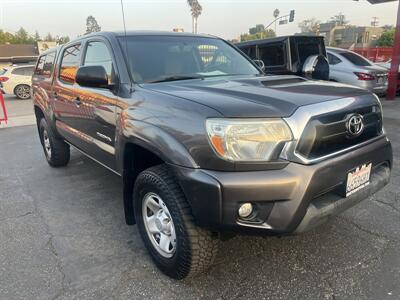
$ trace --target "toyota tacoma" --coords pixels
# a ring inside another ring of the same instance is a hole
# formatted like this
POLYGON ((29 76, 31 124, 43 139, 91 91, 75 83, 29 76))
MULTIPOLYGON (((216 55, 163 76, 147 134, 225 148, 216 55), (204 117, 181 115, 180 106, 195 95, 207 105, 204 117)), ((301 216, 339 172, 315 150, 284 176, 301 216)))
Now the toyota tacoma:
POLYGON ((392 165, 392 149, 382 123, 382 107, 378 98, 368 91, 337 83, 310 80, 292 75, 266 76, 259 66, 236 47, 221 39, 212 36, 181 33, 132 31, 128 32, 102 32, 83 36, 60 47, 43 53, 38 59, 33 77, 34 107, 40 139, 48 164, 53 167, 67 166, 70 158, 70 145, 123 178, 125 220, 128 225, 136 224, 144 243, 156 265, 167 275, 179 279, 206 271, 216 256, 219 239, 234 234, 280 235, 300 233, 315 227, 372 195, 388 183, 392 165))

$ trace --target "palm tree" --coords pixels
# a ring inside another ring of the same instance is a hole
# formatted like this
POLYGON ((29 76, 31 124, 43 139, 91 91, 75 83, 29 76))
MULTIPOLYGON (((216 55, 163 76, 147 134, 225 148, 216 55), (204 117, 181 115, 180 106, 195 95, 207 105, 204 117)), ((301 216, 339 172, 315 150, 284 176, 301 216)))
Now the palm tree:
POLYGON ((202 7, 197 0, 187 0, 188 4, 189 5, 191 9, 192 19, 192 31, 193 33, 197 33, 197 20, 200 15, 201 15, 202 11, 202 7))

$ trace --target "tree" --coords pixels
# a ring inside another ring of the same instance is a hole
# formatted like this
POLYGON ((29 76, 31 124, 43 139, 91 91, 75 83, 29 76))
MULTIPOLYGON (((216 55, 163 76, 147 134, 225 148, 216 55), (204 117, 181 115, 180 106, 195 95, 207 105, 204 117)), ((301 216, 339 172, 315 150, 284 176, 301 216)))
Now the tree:
POLYGON ((28 33, 25 29, 21 27, 15 34, 14 36, 15 38, 15 43, 20 44, 25 44, 28 39, 29 38, 28 33))
POLYGON ((240 37, 241 42, 246 41, 261 39, 275 37, 276 35, 274 30, 270 29, 265 29, 264 25, 260 24, 259 24, 254 27, 250 28, 248 33, 242 34, 240 37))
POLYGON ((197 33, 198 29, 198 17, 201 15, 202 11, 202 7, 198 1, 199 0, 187 0, 187 2, 191 9, 192 21, 192 31, 193 33, 197 33))
POLYGON ((92 16, 88 16, 86 22, 86 26, 87 28, 85 34, 89 34, 94 32, 98 32, 101 31, 101 27, 98 24, 96 19, 92 16))
POLYGON ((317 34, 319 30, 320 25, 320 21, 315 19, 316 18, 312 18, 304 20, 298 24, 299 29, 300 27, 301 33, 313 33, 317 34))
POLYGON ((35 42, 40 41, 41 41, 41 38, 38 31, 36 29, 34 36, 34 38, 35 42))
POLYGON ((383 47, 390 47, 394 46, 394 42, 395 30, 394 28, 384 32, 378 40, 377 43, 378 46, 383 47))
POLYGON ((256 26, 249 29, 249 34, 252 34, 253 35, 258 33, 266 31, 265 30, 265 28, 263 24, 257 24, 256 26))
POLYGON ((50 31, 44 38, 44 41, 51 42, 55 41, 55 38, 51 35, 50 31))

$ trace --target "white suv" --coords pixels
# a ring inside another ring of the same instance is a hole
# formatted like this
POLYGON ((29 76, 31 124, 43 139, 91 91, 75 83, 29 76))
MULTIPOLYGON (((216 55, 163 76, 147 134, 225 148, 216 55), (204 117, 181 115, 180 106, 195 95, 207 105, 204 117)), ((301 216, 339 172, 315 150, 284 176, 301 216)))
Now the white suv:
POLYGON ((15 94, 17 98, 22 99, 30 99, 31 84, 32 80, 31 78, 33 74, 34 69, 34 65, 25 65, 23 66, 14 66, 8 67, 4 69, 0 69, 0 92, 7 94, 15 94))

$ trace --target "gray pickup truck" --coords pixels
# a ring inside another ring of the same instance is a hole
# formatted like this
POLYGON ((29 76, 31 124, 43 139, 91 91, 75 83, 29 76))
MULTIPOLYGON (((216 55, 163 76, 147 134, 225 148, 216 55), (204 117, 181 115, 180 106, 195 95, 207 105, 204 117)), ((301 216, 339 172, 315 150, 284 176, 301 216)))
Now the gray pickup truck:
POLYGON ((40 139, 48 163, 53 167, 65 166, 70 159, 70 145, 123 178, 124 188, 124 208, 127 225, 136 224, 146 247, 157 266, 167 275, 179 279, 205 271, 212 263, 218 248, 218 240, 235 233, 284 235, 303 232, 320 224, 378 191, 388 183, 392 165, 392 148, 382 125, 382 106, 375 95, 364 90, 334 83, 308 80, 297 76, 265 76, 256 64, 234 46, 221 39, 205 35, 157 32, 104 32, 84 36, 57 49, 45 52, 38 59, 33 77, 33 99, 40 139))

